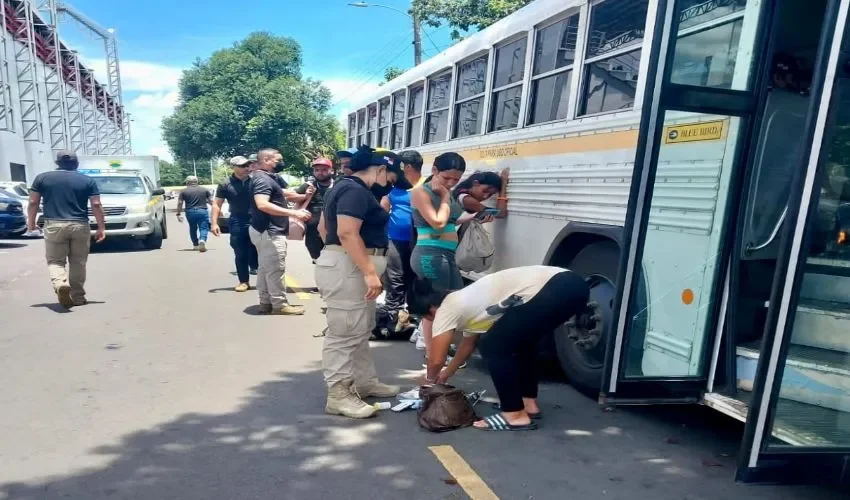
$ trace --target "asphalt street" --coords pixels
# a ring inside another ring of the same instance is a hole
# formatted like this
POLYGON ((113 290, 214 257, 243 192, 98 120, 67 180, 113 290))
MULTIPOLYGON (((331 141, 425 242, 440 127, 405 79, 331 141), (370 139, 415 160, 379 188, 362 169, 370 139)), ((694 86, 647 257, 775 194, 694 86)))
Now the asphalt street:
MULTIPOLYGON (((732 481, 743 428, 737 423, 702 407, 664 407, 606 410, 555 378, 541 387, 541 406, 545 416, 538 432, 496 433, 469 429, 434 435, 418 428, 415 413, 383 412, 368 421, 355 421, 323 414, 325 392, 320 369, 321 339, 312 337, 324 327, 320 297, 308 291, 313 285, 312 266, 302 244, 291 243, 288 262, 292 301, 307 306, 303 317, 276 317, 255 315, 256 292, 233 293, 236 282, 227 237, 212 238, 206 254, 191 251, 186 228, 170 216, 170 237, 160 251, 145 251, 135 245, 111 242, 90 257, 87 288, 90 304, 67 312, 57 305, 47 277, 41 240, 0 240, 0 499, 434 499, 471 498, 536 499, 819 499, 846 498, 839 493, 815 487, 743 485, 732 481)), ((387 380, 410 387, 419 372, 423 354, 405 340, 372 343, 380 374, 387 380)), ((473 362, 454 382, 463 389, 493 391, 481 362, 473 362)), ((490 413, 483 402, 478 413, 490 413)))

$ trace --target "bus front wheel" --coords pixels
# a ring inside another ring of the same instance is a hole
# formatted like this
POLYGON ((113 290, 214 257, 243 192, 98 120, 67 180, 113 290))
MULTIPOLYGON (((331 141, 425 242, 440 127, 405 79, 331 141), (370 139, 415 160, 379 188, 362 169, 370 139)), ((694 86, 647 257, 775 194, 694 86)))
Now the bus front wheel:
POLYGON ((608 327, 613 317, 613 306, 620 252, 617 244, 612 241, 601 241, 589 245, 580 251, 567 267, 584 277, 590 288, 590 298, 587 309, 556 330, 554 335, 557 355, 562 368, 573 386, 580 391, 591 395, 597 394, 601 387, 607 342, 608 327))

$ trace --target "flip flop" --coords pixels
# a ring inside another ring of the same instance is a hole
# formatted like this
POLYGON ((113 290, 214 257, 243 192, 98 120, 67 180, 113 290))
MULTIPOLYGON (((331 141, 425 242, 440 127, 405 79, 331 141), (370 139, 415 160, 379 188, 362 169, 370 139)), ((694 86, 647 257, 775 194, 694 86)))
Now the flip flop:
MULTIPOLYGON (((533 413, 527 412, 527 413, 532 420, 540 420, 542 417, 542 410, 541 412, 533 413)), ((495 410, 500 411, 501 411, 501 407, 499 403, 493 403, 492 405, 495 410)))
POLYGON ((497 413, 483 419, 487 426, 483 428, 473 426, 476 430, 491 431, 517 431, 534 430, 538 429, 537 424, 533 421, 525 425, 513 425, 507 422, 507 420, 503 417, 501 413, 497 413))

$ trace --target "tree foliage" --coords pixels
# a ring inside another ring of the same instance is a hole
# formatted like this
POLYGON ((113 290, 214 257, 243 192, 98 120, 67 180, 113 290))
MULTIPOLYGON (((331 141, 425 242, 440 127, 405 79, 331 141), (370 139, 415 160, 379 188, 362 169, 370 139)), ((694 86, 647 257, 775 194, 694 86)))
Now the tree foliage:
POLYGON ((390 66, 385 69, 384 74, 384 82, 389 82, 399 76, 406 71, 395 66, 390 66))
POLYGON ((453 28, 451 35, 454 40, 458 40, 462 38, 472 30, 481 30, 530 3, 533 0, 413 0, 412 8, 422 21, 433 27, 438 27, 445 23, 453 28))
POLYGON ((248 155, 266 147, 279 148, 289 168, 299 171, 306 168, 303 151, 318 146, 335 149, 343 145, 338 143, 339 125, 331 113, 331 92, 319 82, 301 77, 302 50, 295 40, 258 31, 230 48, 217 51, 207 60, 197 60, 189 70, 184 71, 179 87, 180 100, 174 114, 163 121, 163 134, 175 156, 185 162, 202 158, 227 158, 237 155, 248 155))

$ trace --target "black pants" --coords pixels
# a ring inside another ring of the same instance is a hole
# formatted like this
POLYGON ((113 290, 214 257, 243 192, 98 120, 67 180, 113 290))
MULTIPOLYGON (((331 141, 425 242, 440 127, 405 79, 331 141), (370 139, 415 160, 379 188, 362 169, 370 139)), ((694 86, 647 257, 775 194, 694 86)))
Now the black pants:
POLYGON ((412 248, 410 241, 390 240, 387 256, 387 266, 383 277, 384 287, 386 291, 385 300, 385 309, 393 314, 405 307, 407 287, 415 280, 416 276, 411 267, 410 260, 412 248))
POLYGON ((522 398, 537 398, 538 388, 537 356, 541 338, 546 335, 584 309, 588 300, 589 290, 581 276, 571 272, 565 272, 554 275, 529 302, 509 309, 482 337, 480 347, 481 353, 488 365, 489 371, 500 400, 502 410, 506 412, 521 411, 524 407, 522 398))
POLYGON ((257 251, 250 239, 249 233, 250 221, 250 216, 239 216, 231 215, 229 221, 230 243, 235 255, 235 263, 237 275, 240 283, 249 283, 249 269, 257 269, 258 265, 258 256, 257 251))
POLYGON ((320 256, 321 252, 325 245, 319 234, 317 224, 308 224, 305 228, 305 233, 304 237, 305 245, 313 261, 315 261, 320 256))

